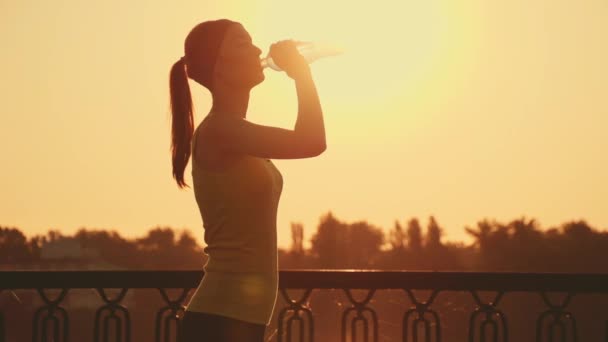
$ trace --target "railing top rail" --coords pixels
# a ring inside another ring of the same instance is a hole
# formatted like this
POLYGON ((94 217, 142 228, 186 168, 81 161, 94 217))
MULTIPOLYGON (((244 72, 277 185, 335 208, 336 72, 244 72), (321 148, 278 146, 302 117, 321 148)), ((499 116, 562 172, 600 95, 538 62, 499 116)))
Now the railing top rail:
MULTIPOLYGON (((303 289, 308 288, 325 289, 338 288, 361 289, 427 289, 457 291, 478 290, 515 292, 520 291, 592 292, 603 293, 608 292, 608 274, 538 273, 479 272, 394 271, 377 270, 280 270, 279 286, 285 288, 303 289)), ((187 271, 151 271, 147 270, 89 271, 0 271, 0 289, 73 288, 196 288, 205 272, 197 270, 187 271)))

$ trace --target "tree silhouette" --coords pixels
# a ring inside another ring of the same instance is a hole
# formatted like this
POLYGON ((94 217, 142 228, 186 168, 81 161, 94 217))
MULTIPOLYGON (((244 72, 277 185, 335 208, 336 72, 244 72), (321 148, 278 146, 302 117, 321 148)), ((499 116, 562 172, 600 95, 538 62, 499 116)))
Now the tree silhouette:
POLYGON ((443 234, 443 230, 439 226, 433 216, 430 216, 426 234, 425 239, 425 248, 428 250, 433 250, 442 247, 441 238, 443 234))
POLYGON ((329 213, 321 217, 317 232, 311 239, 312 249, 313 256, 316 258, 318 267, 325 268, 338 268, 341 259, 343 260, 345 252, 348 246, 346 245, 347 239, 348 229, 347 225, 337 220, 330 211, 329 213))
POLYGON ((374 266, 379 255, 381 247, 384 243, 384 235, 382 230, 369 224, 367 221, 359 221, 348 226, 348 245, 349 267, 355 268, 370 267, 374 266))
MULTIPOLYGON (((317 230, 312 236, 310 249, 304 249, 303 226, 299 223, 291 223, 292 243, 290 252, 279 250, 280 266, 288 268, 373 268, 423 270, 529 271, 538 272, 607 272, 608 266, 603 262, 608 252, 608 233, 596 230, 583 221, 571 221, 559 226, 542 230, 535 219, 520 218, 505 224, 485 219, 478 222, 474 228, 465 227, 467 233, 476 238, 472 246, 442 242, 443 230, 433 216, 429 217, 427 228, 424 236, 417 218, 409 219, 406 232, 397 220, 388 235, 388 250, 382 250, 386 237, 381 229, 365 221, 350 223, 343 222, 329 212, 320 218, 317 230)), ((48 244, 67 239, 77 240, 82 250, 81 258, 89 263, 85 267, 115 267, 121 269, 201 269, 206 260, 201 248, 188 230, 179 231, 168 227, 156 227, 149 230, 145 236, 134 239, 125 239, 116 231, 80 229, 73 237, 65 236, 57 229, 51 229, 46 234, 34 236, 28 240, 17 228, 0 227, 0 263, 12 267, 17 264, 40 261, 40 251, 48 244)))
POLYGON ((465 227, 465 231, 470 235, 472 235, 475 239, 475 244, 479 249, 482 255, 488 253, 489 246, 488 246, 490 238, 494 228, 494 224, 486 219, 482 220, 483 221, 478 221, 476 229, 474 228, 465 227))
POLYGON ((189 230, 184 230, 179 237, 176 245, 179 249, 184 250, 188 250, 197 251, 201 249, 192 234, 189 230))
POLYGON ((23 233, 16 228, 0 227, 0 262, 5 263, 17 263, 31 261, 33 256, 32 249, 23 233))
POLYGON ((303 225, 300 223, 293 223, 292 221, 291 226, 291 235, 292 239, 291 252, 298 255, 302 254, 304 250, 303 243, 303 225))
POLYGON ((398 221, 395 221, 394 228, 389 233, 389 241, 390 245, 393 250, 404 250, 406 245, 407 237, 406 233, 404 232, 402 227, 398 221))
POLYGON ((348 224, 337 220, 331 213, 322 217, 316 234, 312 238, 312 253, 316 257, 319 267, 328 268, 346 268, 369 267, 375 263, 384 242, 384 235, 381 229, 375 227, 364 221, 356 222, 352 224, 348 224))
POLYGON ((135 240, 136 245, 139 252, 146 260, 143 268, 160 269, 200 269, 204 264, 205 258, 200 247, 199 247, 189 231, 182 232, 181 236, 176 240, 175 231, 169 227, 157 227, 148 231, 148 233, 145 237, 135 240))
POLYGON ((419 253, 422 249, 422 231, 418 219, 414 218, 408 222, 407 236, 408 238, 408 246, 411 252, 415 253, 419 253))
POLYGON ((171 228, 167 227, 159 227, 149 230, 147 236, 136 240, 138 247, 143 250, 154 251, 164 250, 168 250, 174 247, 175 239, 175 233, 171 228))
POLYGON ((130 241, 121 237, 116 231, 109 231, 97 229, 95 230, 88 230, 85 228, 80 228, 74 236, 74 237, 80 244, 82 248, 96 250, 98 254, 98 260, 120 268, 133 269, 138 267, 144 261, 138 254, 134 244, 130 241))

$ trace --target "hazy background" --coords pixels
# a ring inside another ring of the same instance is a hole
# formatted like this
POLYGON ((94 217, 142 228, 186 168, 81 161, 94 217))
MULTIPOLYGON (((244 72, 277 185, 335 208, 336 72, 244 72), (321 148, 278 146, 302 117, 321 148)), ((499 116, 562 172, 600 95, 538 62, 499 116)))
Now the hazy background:
MULTIPOLYGON (((564 1, 387 1, 359 4, 348 1, 168 1, 0 0, 0 166, 0 225, 18 227, 31 236, 55 227, 70 234, 80 227, 115 229, 125 236, 143 235, 151 226, 162 225, 191 229, 202 242, 202 222, 191 190, 180 191, 171 177, 169 147, 168 68, 183 54, 183 41, 190 29, 200 21, 225 17, 242 22, 263 51, 275 40, 289 38, 336 43, 347 48, 344 55, 314 63, 313 69, 325 114, 328 148, 322 156, 308 160, 274 161, 285 178, 278 219, 280 247, 290 244, 290 221, 303 222, 307 241, 322 214, 330 210, 343 220, 367 220, 388 230, 395 220, 435 215, 450 240, 468 240, 463 227, 486 217, 505 221, 524 215, 538 219, 545 228, 575 219, 584 219, 597 228, 608 228, 608 160, 606 132, 608 126, 607 67, 608 2, 602 0, 564 1)), ((283 74, 266 71, 267 80, 253 91, 248 120, 263 124, 294 127, 297 105, 293 83, 283 74)), ((197 123, 209 109, 209 94, 192 81, 197 123)))

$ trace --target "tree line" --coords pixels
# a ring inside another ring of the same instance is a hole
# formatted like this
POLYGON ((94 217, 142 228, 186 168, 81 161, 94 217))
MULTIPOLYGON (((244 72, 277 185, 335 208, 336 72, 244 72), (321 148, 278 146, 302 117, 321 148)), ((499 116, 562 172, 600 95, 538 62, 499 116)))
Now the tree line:
MULTIPOLYGON (((535 219, 520 218, 504 223, 488 219, 481 220, 471 227, 465 227, 466 233, 473 237, 473 242, 468 244, 442 241, 444 230, 433 216, 429 217, 424 228, 418 218, 412 218, 402 223, 397 220, 388 232, 366 221, 345 222, 330 212, 321 216, 308 248, 304 247, 304 227, 298 223, 291 223, 291 247, 279 250, 279 266, 284 269, 310 268, 339 269, 343 268, 472 271, 591 272, 605 272, 608 268, 603 261, 608 255, 608 232, 592 227, 583 220, 567 222, 557 227, 543 229, 535 219)), ((27 265, 41 262, 41 252, 46 245, 67 240, 76 241, 82 248, 96 250, 95 254, 80 257, 84 259, 101 260, 110 265, 124 269, 200 269, 206 261, 203 250, 189 230, 178 231, 169 227, 157 227, 150 229, 144 237, 129 239, 123 237, 116 231, 82 228, 72 235, 65 235, 55 229, 28 239, 17 227, 0 227, 0 264, 12 264, 27 265)))

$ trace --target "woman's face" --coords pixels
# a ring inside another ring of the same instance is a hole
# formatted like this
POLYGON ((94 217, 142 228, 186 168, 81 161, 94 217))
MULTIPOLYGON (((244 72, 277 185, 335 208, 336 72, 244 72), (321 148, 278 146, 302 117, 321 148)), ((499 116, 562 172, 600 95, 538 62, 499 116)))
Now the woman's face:
POLYGON ((249 89, 262 82, 265 78, 260 62, 260 56, 262 51, 252 43, 251 37, 241 24, 236 23, 227 29, 218 54, 214 70, 214 84, 220 82, 235 87, 249 89))

